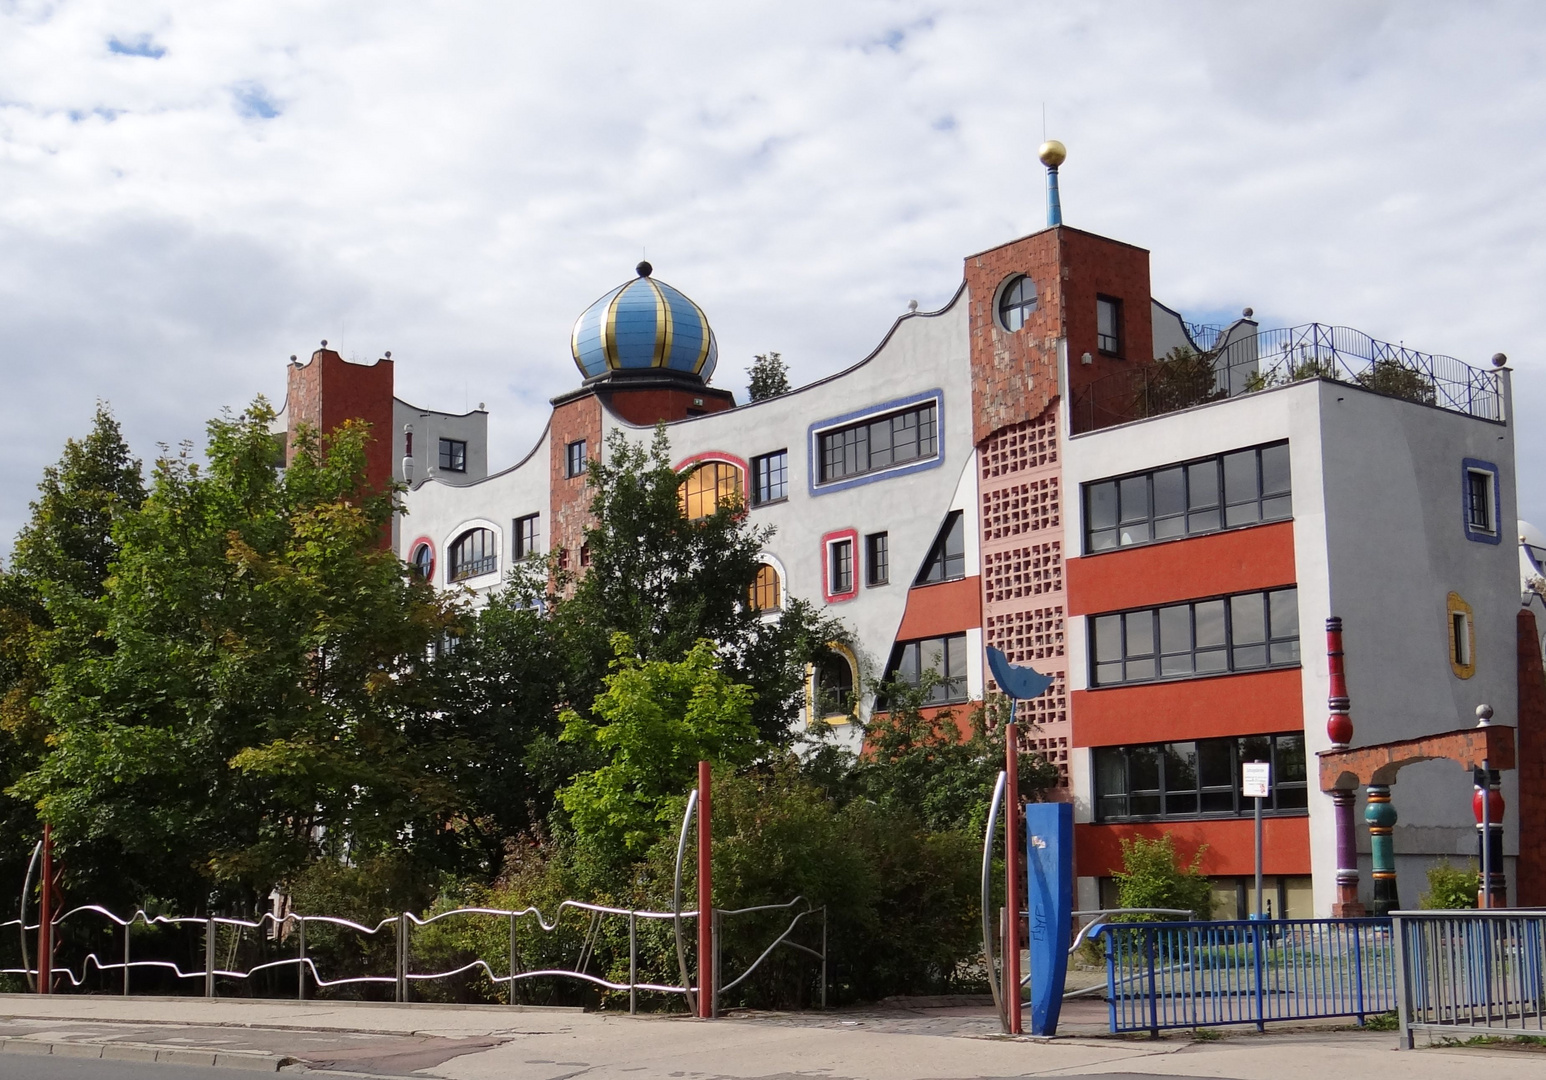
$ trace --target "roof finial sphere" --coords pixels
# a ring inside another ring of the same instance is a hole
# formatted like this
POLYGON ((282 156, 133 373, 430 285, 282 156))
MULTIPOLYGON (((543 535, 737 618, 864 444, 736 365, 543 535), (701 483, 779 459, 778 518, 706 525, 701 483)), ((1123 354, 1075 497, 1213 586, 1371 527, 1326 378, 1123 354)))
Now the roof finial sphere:
POLYGON ((637 275, 642 278, 651 276, 653 269, 652 265, 646 259, 637 264, 636 269, 637 275))
POLYGON ((1053 169, 1057 168, 1066 160, 1067 154, 1066 146, 1058 140, 1048 140, 1041 145, 1038 156, 1040 161, 1047 167, 1053 169))

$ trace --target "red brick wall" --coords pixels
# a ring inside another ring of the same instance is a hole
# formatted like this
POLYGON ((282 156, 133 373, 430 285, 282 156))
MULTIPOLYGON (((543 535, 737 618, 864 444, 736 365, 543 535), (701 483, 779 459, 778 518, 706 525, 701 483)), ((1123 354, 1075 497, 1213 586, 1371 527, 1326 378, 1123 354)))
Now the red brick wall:
POLYGON ((1517 617, 1518 729, 1519 849, 1515 903, 1521 906, 1546 906, 1546 684, 1537 625, 1532 611, 1522 608, 1517 617))
POLYGON ((591 520, 589 512, 591 497, 584 474, 571 478, 566 475, 566 447, 581 438, 586 440, 588 457, 595 460, 601 453, 601 405, 593 393, 557 405, 552 413, 550 442, 551 512, 549 524, 549 542, 552 552, 567 551, 569 567, 577 572, 584 530, 591 520))
POLYGON ((288 372, 288 434, 287 463, 293 456, 298 426, 306 425, 325 437, 347 420, 358 419, 370 423, 371 437, 366 450, 367 485, 376 489, 390 482, 393 472, 393 415, 394 375, 392 361, 383 359, 368 366, 346 362, 335 350, 319 349, 306 365, 290 365, 288 372))
POLYGON ((694 414, 724 411, 735 406, 732 392, 717 389, 661 388, 650 389, 601 391, 609 409, 624 420, 637 425, 653 425, 659 422, 680 420, 694 414))

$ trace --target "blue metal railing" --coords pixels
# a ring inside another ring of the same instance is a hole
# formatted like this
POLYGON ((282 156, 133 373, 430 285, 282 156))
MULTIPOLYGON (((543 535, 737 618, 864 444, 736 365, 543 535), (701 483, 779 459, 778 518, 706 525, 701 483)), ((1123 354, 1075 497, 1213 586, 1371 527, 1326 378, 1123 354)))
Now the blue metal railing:
POLYGON ((1390 919, 1328 919, 1106 924, 1091 933, 1104 945, 1107 963, 1107 994, 1111 1032, 1116 1033, 1254 1023, 1260 1030, 1266 1022, 1344 1016, 1363 1017, 1395 1010, 1395 953, 1390 919))
POLYGON ((1397 951, 1398 1005, 1402 1048, 1413 1048, 1415 1031, 1452 1034, 1462 1030, 1469 1034, 1546 1035, 1546 911, 1539 909, 1498 909, 1483 911, 1398 912, 1392 917, 1397 951))

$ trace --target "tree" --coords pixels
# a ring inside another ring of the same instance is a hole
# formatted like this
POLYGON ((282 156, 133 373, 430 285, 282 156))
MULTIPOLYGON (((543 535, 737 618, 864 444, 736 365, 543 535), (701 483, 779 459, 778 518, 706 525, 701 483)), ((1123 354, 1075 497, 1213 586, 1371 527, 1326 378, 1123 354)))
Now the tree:
POLYGON ((1476 908, 1481 887, 1480 871, 1474 866, 1456 867, 1444 859, 1427 869, 1428 890, 1420 896, 1419 907, 1426 910, 1451 910, 1476 908))
POLYGON ((758 401, 788 393, 791 389, 787 366, 778 352, 770 351, 769 353, 755 355, 752 365, 747 369, 749 379, 748 394, 750 401, 758 401))
MULTIPOLYGON (((1195 919, 1211 918, 1212 901, 1211 883, 1200 867, 1207 845, 1199 846, 1190 863, 1182 866, 1172 833, 1168 832, 1153 840, 1139 835, 1121 841, 1123 869, 1115 875, 1119 906, 1133 908, 1168 908, 1191 911, 1195 919)), ((1159 916, 1124 916, 1131 921, 1146 921, 1159 916)))

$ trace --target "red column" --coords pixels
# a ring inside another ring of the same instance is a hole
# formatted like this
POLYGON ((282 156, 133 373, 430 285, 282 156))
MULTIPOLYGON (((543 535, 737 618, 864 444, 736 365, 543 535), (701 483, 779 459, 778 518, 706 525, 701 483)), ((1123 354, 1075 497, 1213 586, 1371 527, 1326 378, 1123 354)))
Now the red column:
POLYGON ((698 767, 698 948, 698 1014, 701 1019, 712 1017, 713 974, 712 941, 713 908, 712 903, 710 762, 700 761, 698 767))
POLYGON ((1004 943, 1004 990, 1010 1034, 1022 1034, 1021 1012, 1018 919, 1021 906, 1019 821, 1020 807, 1018 783, 1018 731, 1015 721, 1015 703, 1011 701, 1010 718, 1006 728, 1006 907, 1008 912, 1004 943))
POLYGON ((53 941, 52 927, 53 911, 53 849, 50 824, 45 823, 43 832, 42 883, 38 939, 38 993, 51 994, 53 941))

